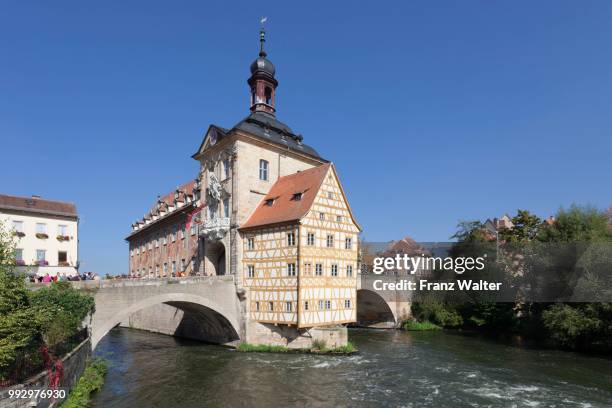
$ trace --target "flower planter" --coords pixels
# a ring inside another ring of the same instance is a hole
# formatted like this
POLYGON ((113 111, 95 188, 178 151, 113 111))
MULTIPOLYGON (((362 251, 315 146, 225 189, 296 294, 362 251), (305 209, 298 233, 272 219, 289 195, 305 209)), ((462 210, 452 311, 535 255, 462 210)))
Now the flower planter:
POLYGON ((25 236, 25 233, 20 231, 13 231, 12 234, 14 236, 16 236, 20 238, 25 236))
POLYGON ((66 267, 70 266, 69 262, 58 262, 58 266, 65 267, 66 267))
POLYGON ((40 239, 47 239, 48 237, 49 236, 45 233, 36 233, 36 237, 40 239))
POLYGON ((40 260, 42 261, 36 261, 33 263, 37 266, 48 266, 48 261, 44 260, 40 260))
POLYGON ((21 260, 16 260, 15 262, 17 266, 25 266, 26 264, 24 260, 20 259, 21 260))
POLYGON ((71 239, 70 236, 64 235, 59 235, 56 237, 58 241, 62 242, 65 241, 69 241, 71 239))

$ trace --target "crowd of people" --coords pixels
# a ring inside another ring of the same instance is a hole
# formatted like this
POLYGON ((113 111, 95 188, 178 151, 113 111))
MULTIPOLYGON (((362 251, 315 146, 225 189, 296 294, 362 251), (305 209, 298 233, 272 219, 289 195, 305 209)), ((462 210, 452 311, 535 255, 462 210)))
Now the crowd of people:
POLYGON ((100 280, 100 278, 97 274, 90 272, 85 273, 81 274, 68 275, 64 273, 57 274, 52 276, 48 273, 46 273, 43 275, 32 275, 27 278, 30 283, 46 283, 66 281, 77 281, 96 280, 100 280))

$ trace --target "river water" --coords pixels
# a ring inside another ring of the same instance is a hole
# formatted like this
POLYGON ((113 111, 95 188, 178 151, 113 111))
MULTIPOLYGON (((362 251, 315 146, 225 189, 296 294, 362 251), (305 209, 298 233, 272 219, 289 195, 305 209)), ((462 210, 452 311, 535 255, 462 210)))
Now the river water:
POLYGON ((361 351, 353 356, 319 356, 300 354, 241 353, 220 346, 208 345, 140 331, 125 329, 114 329, 97 345, 96 354, 107 358, 111 365, 104 387, 94 398, 93 407, 241 407, 334 406, 395 406, 412 407, 433 406, 456 407, 469 406, 612 407, 612 360, 567 352, 518 348, 480 338, 439 332, 408 332, 365 330, 350 330, 350 338, 361 351))

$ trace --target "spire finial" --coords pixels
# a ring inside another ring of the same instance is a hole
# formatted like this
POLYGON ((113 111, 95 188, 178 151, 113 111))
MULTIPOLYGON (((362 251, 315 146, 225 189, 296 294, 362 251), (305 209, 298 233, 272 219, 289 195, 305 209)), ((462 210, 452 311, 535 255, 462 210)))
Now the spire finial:
POLYGON ((260 34, 260 49, 259 56, 262 57, 266 57, 266 53, 264 49, 265 37, 265 28, 264 24, 266 23, 267 19, 267 17, 263 16, 265 17, 261 17, 260 21, 261 25, 260 34))

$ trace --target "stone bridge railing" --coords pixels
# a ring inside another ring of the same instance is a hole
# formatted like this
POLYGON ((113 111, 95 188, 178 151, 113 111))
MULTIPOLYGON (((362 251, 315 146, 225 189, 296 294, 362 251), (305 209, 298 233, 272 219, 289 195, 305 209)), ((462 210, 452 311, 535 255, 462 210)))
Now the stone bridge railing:
MULTIPOLYGON (((124 279, 108 279, 96 280, 74 281, 70 281, 71 285, 77 289, 115 288, 128 287, 150 286, 171 285, 184 285, 226 281, 233 282, 235 277, 232 275, 224 275, 222 276, 199 276, 175 278, 160 278, 124 279)), ((45 285, 43 284, 31 284, 34 286, 45 285)))

